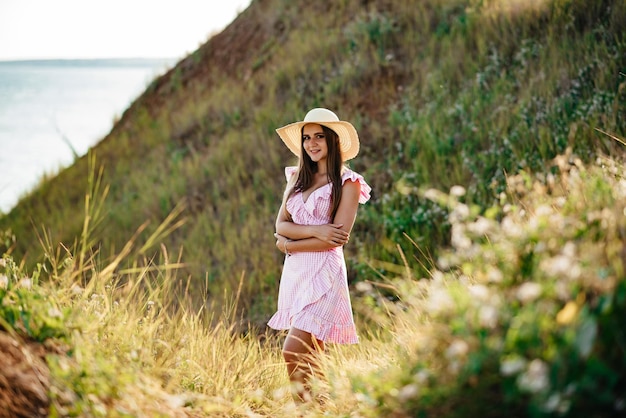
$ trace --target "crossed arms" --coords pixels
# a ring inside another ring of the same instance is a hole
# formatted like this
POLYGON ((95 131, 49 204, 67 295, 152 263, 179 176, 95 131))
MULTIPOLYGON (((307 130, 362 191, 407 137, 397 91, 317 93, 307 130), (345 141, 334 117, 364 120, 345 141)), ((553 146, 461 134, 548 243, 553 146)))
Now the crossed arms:
POLYGON ((333 223, 320 225, 302 225, 294 223, 287 218, 283 202, 277 216, 276 223, 276 246, 280 251, 285 252, 285 243, 289 252, 316 251, 322 251, 341 246, 347 243, 356 217, 360 192, 360 183, 348 180, 343 184, 341 198, 333 223))

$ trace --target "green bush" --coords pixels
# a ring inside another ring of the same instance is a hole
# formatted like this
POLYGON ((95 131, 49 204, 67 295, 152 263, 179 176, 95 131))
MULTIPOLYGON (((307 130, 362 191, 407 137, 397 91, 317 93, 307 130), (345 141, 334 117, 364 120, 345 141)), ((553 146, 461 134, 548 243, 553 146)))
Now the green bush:
POLYGON ((566 154, 554 160, 561 173, 535 176, 525 172, 509 177, 507 193, 501 193, 500 203, 481 214, 457 199, 464 191, 458 187, 449 195, 430 189, 421 194, 450 209, 451 249, 442 253, 430 278, 396 283, 401 300, 391 309, 400 328, 397 335, 399 341, 398 364, 377 373, 365 382, 355 382, 354 387, 377 406, 370 416, 387 414, 454 417, 473 416, 500 417, 504 408, 513 416, 550 417, 612 417, 626 411, 626 336, 621 325, 626 313, 626 172, 622 163, 602 158, 597 166, 586 169, 575 155, 566 154), (417 337, 414 341, 403 340, 404 335, 417 337))

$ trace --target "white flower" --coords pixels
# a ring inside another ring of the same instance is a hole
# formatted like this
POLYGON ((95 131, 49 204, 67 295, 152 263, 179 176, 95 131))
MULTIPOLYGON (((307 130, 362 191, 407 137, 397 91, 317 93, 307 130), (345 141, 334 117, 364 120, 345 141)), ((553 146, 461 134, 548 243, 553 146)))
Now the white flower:
POLYGON ((402 387, 398 394, 398 398, 401 402, 405 402, 414 398, 419 394, 419 387, 415 384, 409 384, 403 387, 402 387))
POLYGON ((3 274, 1 275, 0 276, 0 288, 5 289, 7 289, 9 281, 7 276, 3 274))
POLYGON ((466 191, 464 187, 457 185, 453 186, 452 186, 450 190, 450 195, 458 197, 464 196, 466 193, 466 191))
POLYGON ((6 267, 6 259, 2 258, 0 260, 0 267, 6 267))
POLYGON ((436 189, 429 189, 424 192, 424 197, 435 202, 441 201, 445 198, 445 194, 440 191, 436 189))
POLYGON ((576 258, 576 245, 572 242, 567 242, 564 246, 562 252, 565 256, 572 258, 576 258))
POLYGON ((487 302, 490 298, 490 293, 489 289, 485 286, 480 284, 476 284, 474 285, 470 285, 468 288, 470 295, 482 302, 487 302))
POLYGON ((445 277, 444 273, 439 270, 436 270, 431 273, 431 278, 433 282, 441 282, 443 281, 445 277))
POLYGON ((451 243, 455 248, 460 250, 467 249, 471 247, 471 241, 465 234, 465 226, 458 224, 453 224, 451 231, 451 243))
POLYGON ((83 290, 84 289, 80 286, 76 284, 73 284, 70 290, 71 290, 72 294, 77 295, 82 294, 83 290))
POLYGON ((26 277, 24 278, 22 278, 19 282, 19 286, 27 289, 31 289, 32 287, 32 281, 30 278, 26 277))
POLYGON ((531 282, 525 282, 517 289, 516 296, 521 302, 525 304, 533 301, 541 295, 542 291, 541 285, 537 283, 531 282))
POLYGON ((358 292, 365 293, 369 293, 373 291, 373 287, 369 282, 361 281, 356 283, 355 287, 358 292))
MULTIPOLYGON (((557 256, 544 260, 540 264, 540 268, 544 270, 548 275, 558 277, 564 277, 572 279, 577 279, 581 273, 580 266, 570 257, 566 255, 557 255, 557 256)), ((566 250, 571 252, 571 248, 566 250)))
POLYGON ((520 389, 533 393, 537 393, 545 391, 549 387, 548 370, 548 366, 542 360, 534 359, 529 364, 526 371, 518 377, 518 381, 517 382, 520 389))
POLYGON ((490 283, 498 283, 502 282, 503 276, 502 272, 498 269, 496 268, 490 268, 487 274, 487 278, 490 283))
POLYGON ((514 238, 521 237, 524 231, 514 220, 507 216, 502 220, 501 225, 501 230, 505 233, 507 237, 514 238))
POLYGON ((559 393, 553 393, 547 400, 543 405, 543 409, 548 412, 552 412, 556 411, 561 402, 561 398, 559 393))
POLYGON ((429 293, 426 303, 427 308, 429 312, 434 313, 439 313, 444 312, 450 310, 455 306, 454 302, 452 298, 446 290, 442 288, 433 288, 429 293))
POLYGON ((511 376, 519 373, 525 369, 527 362, 524 358, 516 356, 507 359, 501 362, 500 367, 500 373, 504 376, 511 376))
POLYGON ((468 225, 468 230, 478 236, 483 236, 487 234, 491 230, 492 226, 492 222, 487 219, 483 217, 479 217, 476 221, 468 225))
POLYGON ((535 211, 535 215, 539 217, 552 215, 553 211, 552 207, 551 207, 547 205, 541 205, 537 207, 535 211))
POLYGON ((419 372, 414 375, 414 380, 419 384, 425 384, 428 380, 430 376, 430 373, 426 370, 420 370, 419 372))
POLYGON ((498 321, 498 310, 494 307, 490 305, 485 305, 480 308, 479 313, 479 321, 480 325, 486 328, 496 328, 498 321))
POLYGON ((449 216, 449 219, 450 223, 456 223, 464 220, 467 219, 470 214, 470 211, 468 206, 464 204, 457 204, 451 212, 449 216))
POLYGON ((53 307, 48 310, 48 316, 52 317, 53 318, 61 318, 62 316, 62 312, 58 309, 53 307))
POLYGON ((459 340, 457 339, 452 342, 446 351, 446 357, 452 359, 453 359, 465 356, 469 350, 469 345, 463 340, 459 340))

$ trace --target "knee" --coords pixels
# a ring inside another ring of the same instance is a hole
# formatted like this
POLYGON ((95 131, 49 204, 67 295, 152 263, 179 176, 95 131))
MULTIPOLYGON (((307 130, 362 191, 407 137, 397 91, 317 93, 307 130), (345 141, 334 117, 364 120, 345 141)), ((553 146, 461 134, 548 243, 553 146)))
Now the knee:
POLYGON ((287 348, 283 348, 282 353, 283 359, 284 357, 285 362, 290 363, 296 363, 300 361, 301 356, 300 354, 293 351, 291 351, 287 348))

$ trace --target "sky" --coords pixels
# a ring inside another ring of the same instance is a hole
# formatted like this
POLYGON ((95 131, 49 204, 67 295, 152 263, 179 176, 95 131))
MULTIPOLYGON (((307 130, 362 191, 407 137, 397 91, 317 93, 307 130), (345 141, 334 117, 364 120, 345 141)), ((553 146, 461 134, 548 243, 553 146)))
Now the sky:
POLYGON ((0 60, 43 59, 132 58, 181 58, 194 51, 212 35, 222 30, 242 11, 249 5, 251 0, 30 0, 0 0, 0 60))

